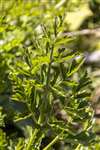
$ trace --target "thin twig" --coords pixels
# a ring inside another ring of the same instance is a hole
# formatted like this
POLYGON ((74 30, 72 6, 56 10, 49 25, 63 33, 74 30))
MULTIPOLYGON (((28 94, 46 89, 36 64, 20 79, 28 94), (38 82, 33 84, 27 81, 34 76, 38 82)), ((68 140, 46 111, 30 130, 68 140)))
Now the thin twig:
POLYGON ((70 37, 74 36, 87 35, 93 35, 94 34, 95 35, 96 34, 100 36, 100 28, 95 28, 97 29, 84 29, 79 31, 75 31, 63 33, 63 36, 67 36, 70 37))

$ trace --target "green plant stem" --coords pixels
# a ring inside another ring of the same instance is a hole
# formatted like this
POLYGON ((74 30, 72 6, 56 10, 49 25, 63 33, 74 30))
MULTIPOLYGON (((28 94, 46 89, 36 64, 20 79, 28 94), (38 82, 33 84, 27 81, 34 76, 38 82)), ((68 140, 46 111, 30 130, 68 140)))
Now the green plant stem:
POLYGON ((17 122, 16 123, 27 119, 31 117, 33 115, 31 114, 28 115, 24 117, 21 117, 13 121, 17 122))
MULTIPOLYGON (((34 142, 35 139, 38 132, 38 129, 36 128, 33 133, 29 140, 29 141, 25 150, 30 150, 33 142, 34 142)), ((39 125, 41 121, 41 120, 41 114, 38 120, 39 125)))
POLYGON ((47 88, 49 84, 50 74, 51 67, 53 56, 53 45, 52 47, 50 57, 50 61, 47 74, 46 86, 47 88))
POLYGON ((61 135, 62 135, 63 131, 53 139, 43 150, 47 150, 57 142, 61 135))
POLYGON ((31 147, 34 140, 38 132, 38 128, 37 130, 36 128, 30 139, 26 148, 26 150, 31 150, 31 147))
MULTIPOLYGON (((28 146, 27 144, 26 150, 32 150, 29 148, 31 148, 33 141, 34 141, 39 130, 36 128, 33 133, 30 139, 29 138, 28 146)), ((40 124, 41 120, 41 114, 38 120, 39 125, 40 124)))
MULTIPOLYGON (((46 87, 48 88, 50 76, 51 64, 52 64, 53 52, 53 45, 51 50, 50 57, 50 61, 47 74, 46 87)), ((38 132, 38 128, 37 130, 36 128, 34 132, 29 140, 28 144, 26 148, 26 150, 30 150, 30 149, 35 138, 38 132)), ((43 116, 43 113, 41 113, 39 117, 38 122, 40 124, 42 120, 43 116)), ((58 135, 55 140, 53 141, 57 140, 58 135)), ((47 95, 47 93, 45 94, 47 95)), ((48 96, 46 96, 46 97, 47 97, 48 96)), ((51 142, 51 144, 52 144, 52 143, 51 142)))
POLYGON ((80 150, 81 144, 78 144, 78 145, 75 150, 80 150))

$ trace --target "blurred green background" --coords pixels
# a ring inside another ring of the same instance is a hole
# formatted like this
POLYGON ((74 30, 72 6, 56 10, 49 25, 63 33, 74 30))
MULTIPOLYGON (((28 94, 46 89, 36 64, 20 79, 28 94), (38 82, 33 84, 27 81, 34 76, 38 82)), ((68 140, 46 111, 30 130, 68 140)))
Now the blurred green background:
MULTIPOLYGON (((9 77, 10 70, 13 65, 16 61, 18 59, 23 55, 23 46, 29 47, 30 49, 34 48, 34 44, 35 38, 33 35, 34 31, 40 33, 42 32, 40 26, 42 23, 49 27, 55 15, 56 16, 61 16, 64 21, 64 32, 65 36, 71 37, 72 41, 67 44, 66 47, 73 50, 83 52, 86 58, 84 66, 87 70, 89 75, 92 80, 92 90, 91 99, 92 105, 95 111, 95 116, 94 114, 95 120, 94 131, 96 132, 99 138, 100 132, 100 0, 0 0, 0 105, 4 107, 7 112, 5 105, 9 107, 11 114, 14 111, 12 106, 19 107, 18 105, 9 104, 8 100, 10 97, 12 91, 11 87, 11 83, 9 77)), ((100 150, 100 144, 97 142, 97 149, 100 150)))

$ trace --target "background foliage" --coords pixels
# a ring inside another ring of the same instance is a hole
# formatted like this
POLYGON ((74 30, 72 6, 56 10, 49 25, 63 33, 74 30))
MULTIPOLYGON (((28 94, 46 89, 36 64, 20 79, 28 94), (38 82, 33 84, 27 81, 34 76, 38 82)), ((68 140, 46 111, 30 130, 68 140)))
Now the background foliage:
POLYGON ((97 125, 94 124, 94 114, 93 108, 94 108, 99 111, 99 104, 97 109, 96 103, 99 103, 97 96, 91 95, 91 90, 93 90, 99 86, 98 82, 99 74, 98 69, 100 66, 98 60, 90 59, 93 51, 99 52, 100 46, 100 31, 99 27, 100 23, 99 16, 100 8, 100 4, 99 0, 59 0, 27 0, 15 0, 1 0, 0 3, 0 107, 1 105, 0 114, 0 149, 3 150, 24 150, 37 150, 41 149, 45 150, 54 149, 56 150, 73 149, 77 150, 86 149, 92 150, 93 149, 99 150, 100 147, 99 142, 99 136, 95 134, 99 132, 99 118, 97 121, 97 125), (92 109, 91 99, 93 99, 93 107, 92 109), (95 103, 95 97, 97 99, 95 103))

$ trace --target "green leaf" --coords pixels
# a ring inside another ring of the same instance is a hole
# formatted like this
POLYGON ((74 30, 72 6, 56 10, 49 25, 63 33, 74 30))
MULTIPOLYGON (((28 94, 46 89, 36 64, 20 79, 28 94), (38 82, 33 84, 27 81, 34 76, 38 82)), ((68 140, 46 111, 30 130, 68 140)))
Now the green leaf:
POLYGON ((55 42, 55 46, 56 46, 68 43, 72 41, 73 39, 72 38, 60 37, 61 38, 57 38, 55 42))
POLYGON ((63 91, 59 91, 58 89, 54 87, 50 87, 51 92, 55 95, 57 96, 64 97, 66 96, 64 92, 63 91))
POLYGON ((85 60, 85 58, 83 59, 84 58, 80 59, 78 63, 77 64, 76 60, 73 60, 70 67, 68 72, 67 75, 69 77, 79 70, 80 68, 83 64, 85 60))
POLYGON ((64 55, 57 57, 59 58, 54 58, 54 61, 60 63, 68 61, 74 58, 76 54, 72 53, 68 53, 70 54, 67 54, 63 56, 64 55))
POLYGON ((78 85, 75 90, 76 91, 77 91, 81 90, 87 86, 89 86, 92 82, 88 76, 86 71, 82 73, 84 74, 80 77, 78 85))
POLYGON ((92 93, 85 91, 81 91, 83 92, 78 92, 78 94, 76 94, 75 98, 89 98, 91 94, 92 93))

